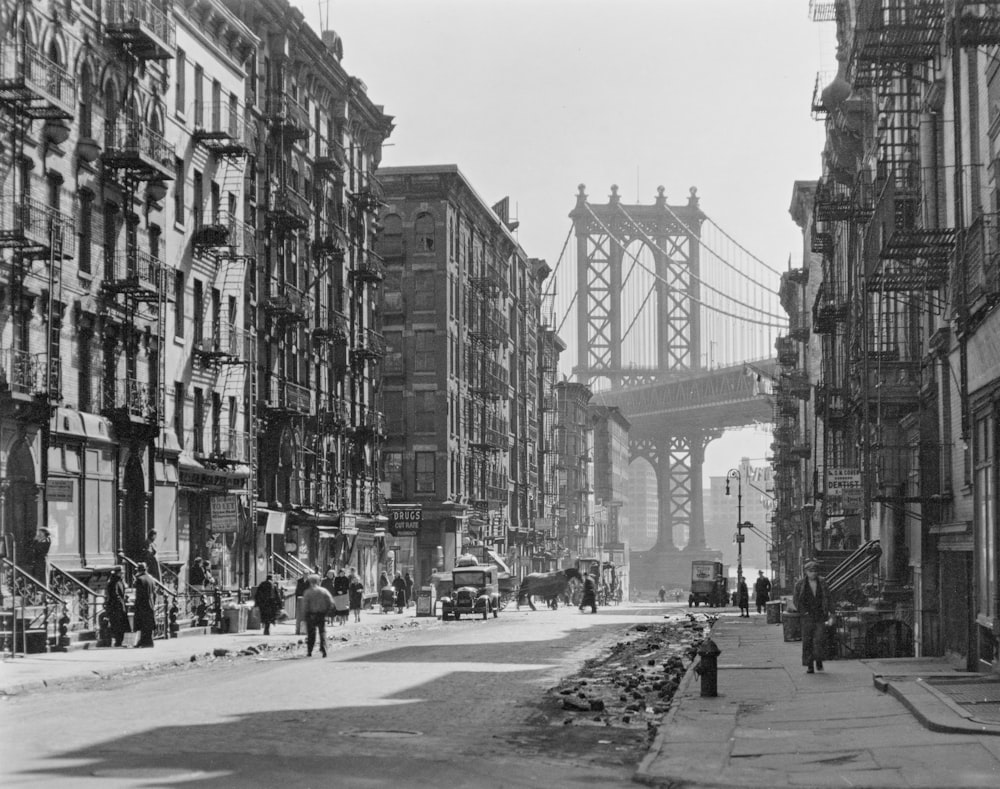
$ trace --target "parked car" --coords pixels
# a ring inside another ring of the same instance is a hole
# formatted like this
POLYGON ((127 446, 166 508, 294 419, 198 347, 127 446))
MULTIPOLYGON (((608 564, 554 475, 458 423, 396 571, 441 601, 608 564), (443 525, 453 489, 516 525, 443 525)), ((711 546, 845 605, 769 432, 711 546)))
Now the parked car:
POLYGON ((498 568, 494 565, 475 565, 457 565, 451 572, 452 580, 451 591, 440 599, 442 620, 446 621, 452 617, 457 620, 464 614, 471 615, 481 614, 484 620, 491 614, 496 618, 500 609, 500 599, 498 579, 498 568))

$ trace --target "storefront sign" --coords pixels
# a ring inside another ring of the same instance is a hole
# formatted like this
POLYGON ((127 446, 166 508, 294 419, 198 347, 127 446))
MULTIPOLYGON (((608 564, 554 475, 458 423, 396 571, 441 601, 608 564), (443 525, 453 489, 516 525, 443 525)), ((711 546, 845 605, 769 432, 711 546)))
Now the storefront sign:
POLYGON ((389 505, 389 532, 396 536, 414 536, 418 534, 422 521, 422 505, 418 504, 410 505, 389 505))
POLYGON ((66 479, 50 478, 46 480, 45 495, 45 500, 49 502, 72 502, 74 498, 74 480, 66 479))
POLYGON ((211 504, 211 528, 214 533, 230 533, 237 532, 239 507, 237 496, 214 496, 210 498, 211 504))
POLYGON ((341 516, 341 534, 349 536, 358 535, 357 516, 353 513, 343 513, 341 516))

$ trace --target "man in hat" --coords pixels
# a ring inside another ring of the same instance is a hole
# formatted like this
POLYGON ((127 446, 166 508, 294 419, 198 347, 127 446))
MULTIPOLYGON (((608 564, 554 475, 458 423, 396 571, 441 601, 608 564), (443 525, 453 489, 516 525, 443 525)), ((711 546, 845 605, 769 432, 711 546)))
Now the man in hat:
POLYGON ((105 613, 107 617, 113 647, 123 647, 124 635, 132 630, 129 621, 127 611, 126 591, 122 575, 122 565, 117 565, 112 568, 111 575, 108 581, 105 598, 105 613))
POLYGON ((765 604, 770 600, 771 582, 765 575, 763 570, 758 570, 758 577, 755 582, 755 587, 754 591, 757 610, 758 615, 765 610, 765 604))
POLYGON ((153 635, 155 624, 156 585, 152 578, 148 575, 146 562, 137 563, 134 585, 135 593, 135 605, 134 610, 135 628, 140 634, 136 647, 140 648, 145 647, 151 648, 154 646, 153 635))
POLYGON ((828 624, 832 624, 831 609, 832 602, 828 588, 818 574, 819 566, 815 560, 811 559, 804 564, 805 577, 796 584, 793 597, 794 608, 800 615, 802 638, 802 663, 806 668, 806 673, 812 674, 815 670, 822 671, 827 634, 826 628, 828 624))
POLYGON ((47 570, 47 557, 52 544, 49 530, 44 527, 39 527, 29 547, 29 555, 32 577, 44 584, 48 585, 47 570))
POLYGON ((326 618, 333 609, 333 599, 329 592, 320 585, 320 579, 318 574, 313 573, 308 576, 308 586, 302 597, 302 605, 307 631, 307 656, 311 656, 318 637, 319 648, 323 658, 327 656, 325 637, 326 618))
POLYGON ((276 621, 277 615, 283 603, 283 598, 279 587, 274 583, 272 574, 268 574, 265 581, 258 585, 254 597, 255 604, 260 612, 264 635, 269 635, 271 625, 276 621))

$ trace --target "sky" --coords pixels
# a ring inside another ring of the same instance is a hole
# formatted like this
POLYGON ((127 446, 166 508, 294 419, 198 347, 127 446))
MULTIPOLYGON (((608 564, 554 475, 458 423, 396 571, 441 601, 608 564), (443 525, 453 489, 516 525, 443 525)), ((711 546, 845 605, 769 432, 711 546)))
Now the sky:
MULTIPOLYGON (((816 73, 836 71, 834 23, 811 21, 808 0, 293 0, 316 30, 330 27, 342 37, 345 69, 367 85, 369 97, 396 120, 383 154, 383 166, 457 164, 479 194, 490 203, 509 195, 521 245, 528 255, 556 262, 568 232, 578 184, 585 184, 591 203, 606 202, 612 184, 618 184, 624 201, 651 203, 661 184, 670 203, 684 203, 691 186, 697 187, 702 210, 749 251, 779 270, 802 262, 802 235, 788 214, 794 180, 813 180, 820 175, 824 127, 809 114, 816 73)), ((764 430, 752 429, 728 434, 707 447, 706 474, 723 474, 744 456, 763 460, 771 439, 764 430)))

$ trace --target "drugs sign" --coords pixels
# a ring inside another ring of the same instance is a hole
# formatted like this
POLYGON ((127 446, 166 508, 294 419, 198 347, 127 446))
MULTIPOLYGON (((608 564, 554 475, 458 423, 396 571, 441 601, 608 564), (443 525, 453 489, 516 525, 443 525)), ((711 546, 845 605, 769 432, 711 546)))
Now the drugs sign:
POLYGON ((419 531, 422 521, 422 507, 419 503, 410 505, 389 505, 389 532, 396 536, 415 536, 419 531))

